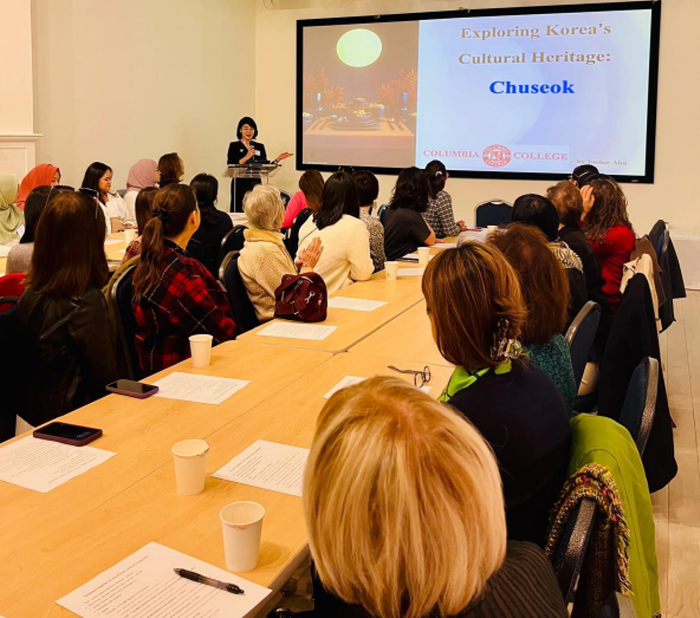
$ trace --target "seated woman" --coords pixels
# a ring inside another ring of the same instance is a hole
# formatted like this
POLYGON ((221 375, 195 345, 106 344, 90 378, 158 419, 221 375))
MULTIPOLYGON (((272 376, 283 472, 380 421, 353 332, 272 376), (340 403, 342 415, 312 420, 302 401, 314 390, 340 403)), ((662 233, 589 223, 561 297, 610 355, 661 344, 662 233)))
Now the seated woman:
POLYGON ((26 273, 31 263, 32 255, 34 248, 34 241, 38 220, 47 205, 50 196, 53 192, 51 187, 43 185, 36 188, 30 193, 25 203, 24 216, 25 231, 18 244, 11 249, 7 257, 6 270, 6 274, 21 273, 26 273))
POLYGON ((341 171, 335 173, 326 181, 318 210, 301 227, 299 236, 300 240, 297 256, 298 261, 314 239, 319 238, 323 248, 323 252, 314 270, 324 279, 329 294, 355 282, 367 280, 372 276, 374 269, 370 253, 369 236, 367 229, 360 219, 360 206, 357 186, 351 174, 341 171))
POLYGON ((426 618, 440 616, 466 618, 565 618, 568 614, 549 560, 539 548, 527 542, 507 541, 503 499, 498 467, 491 449, 471 423, 412 386, 395 378, 375 377, 336 393, 321 411, 304 476, 303 503, 311 553, 313 560, 315 610, 309 616, 324 618, 426 618))
POLYGON ((163 188, 171 184, 177 184, 181 182, 185 172, 184 160, 176 153, 174 152, 163 155, 158 162, 158 168, 160 175, 159 187, 163 188))
POLYGON ((63 192, 51 198, 36 226, 34 248, 23 294, 17 304, 17 316, 23 340, 22 354, 26 355, 24 363, 23 407, 19 412, 22 419, 33 427, 76 409, 105 395, 105 386, 117 378, 106 300, 101 290, 107 281, 109 273, 103 243, 104 217, 91 198, 77 192, 63 192))
POLYGON ((429 195, 428 208, 425 214, 425 220, 435 232, 436 237, 440 239, 451 236, 455 236, 468 229, 463 220, 455 221, 451 195, 444 189, 449 175, 444 164, 438 160, 433 160, 426 167, 429 185, 429 195))
POLYGON ((126 204, 129 220, 136 221, 136 208, 135 204, 138 193, 142 190, 148 188, 157 188, 159 182, 161 177, 157 162, 152 159, 142 159, 130 167, 128 174, 126 184, 126 192, 124 196, 124 200, 126 204))
POLYGON ((269 185, 256 185, 245 195, 243 202, 244 209, 250 228, 244 231, 245 242, 238 261, 238 267, 249 298, 254 307, 259 322, 270 320, 274 316, 275 292, 285 274, 298 274, 300 266, 306 272, 313 270, 323 250, 320 239, 316 238, 300 253, 296 264, 292 260, 284 245, 280 229, 281 221, 284 216, 284 204, 277 188, 269 185))
POLYGON ((321 173, 316 170, 306 170, 299 180, 299 190, 293 195, 286 208, 285 215, 281 228, 289 228, 293 223, 295 218, 303 209, 309 208, 314 212, 318 207, 323 189, 324 181, 321 173))
POLYGON ((17 205, 20 210, 24 210, 26 201, 31 191, 40 186, 54 186, 59 185, 61 178, 61 174, 59 168, 50 164, 40 164, 32 169, 24 178, 21 183, 17 200, 17 205))
POLYGON ((18 192, 17 178, 15 174, 0 173, 0 244, 9 243, 18 239, 17 232, 23 222, 22 211, 18 208, 16 204, 18 192))
POLYGON ((549 513, 566 478, 571 434, 568 416, 561 395, 552 381, 545 373, 520 355, 520 338, 527 314, 517 275, 501 252, 489 244, 467 242, 458 248, 445 250, 428 263, 422 284, 435 340, 443 357, 457 367, 440 399, 454 407, 472 422, 494 449, 500 466, 504 489, 509 539, 528 540, 544 546, 549 513))
POLYGON ((190 185, 196 196, 201 215, 201 221, 200 226, 193 236, 188 247, 191 253, 200 260, 214 277, 218 277, 217 271, 222 240, 227 233, 233 229, 233 224, 231 218, 228 214, 217 209, 216 205, 219 184, 216 178, 210 175, 202 173, 195 176, 190 185))
POLYGON ((353 175, 357 185, 360 202, 360 216, 361 220, 366 226, 370 235, 370 253, 374 266, 375 272, 383 270, 386 259, 384 249, 384 228, 380 221, 371 215, 373 207, 376 205, 376 200, 379 194, 379 185, 376 176, 372 173, 366 170, 358 170, 353 175))
POLYGON ((565 323, 565 329, 575 318, 588 299, 585 277, 581 258, 563 241, 558 237, 559 217, 555 206, 545 197, 534 194, 527 194, 516 199, 513 207, 512 222, 528 224, 538 228, 545 236, 549 244, 550 249, 565 269, 569 284, 569 295, 567 319, 565 323))
POLYGON ((567 413, 572 414, 576 393, 570 350, 562 334, 567 317, 568 282, 564 270, 550 250, 545 236, 532 226, 514 223, 489 235, 489 242, 498 248, 505 256, 518 275, 527 311, 527 317, 520 340, 529 354, 529 360, 550 376, 563 397, 567 413))
POLYGON ((595 179, 581 189, 583 204, 583 217, 582 230, 592 247, 600 262, 605 283, 603 289, 608 301, 611 312, 615 312, 619 306, 622 296, 620 290, 624 264, 630 260, 630 255, 635 245, 636 237, 629 219, 627 209, 627 200, 622 190, 614 180, 608 177, 595 179))
POLYGON ((130 242, 125 252, 122 262, 124 264, 141 253, 141 240, 145 227, 152 217, 154 200, 158 189, 154 187, 150 187, 141 190, 136 197, 135 206, 135 214, 137 225, 138 234, 137 238, 130 242))
POLYGON ((86 170, 80 190, 87 191, 95 197, 103 210, 108 223, 106 230, 107 234, 119 231, 126 227, 131 228, 136 222, 128 218, 127 207, 123 198, 116 193, 112 193, 111 186, 113 171, 108 165, 98 162, 93 162, 86 170))
POLYGON ((384 214, 384 233, 385 251, 387 260, 393 261, 407 254, 415 252, 419 246, 430 246, 436 242, 436 237, 434 232, 421 215, 427 211, 429 193, 426 173, 415 166, 404 170, 399 174, 390 203, 384 214))
POLYGON ((236 328, 225 292, 201 263, 187 255, 185 248, 199 225, 200 216, 195 196, 189 186, 177 184, 158 190, 154 203, 153 217, 144 227, 141 243, 141 260, 134 273, 132 306, 136 324, 136 347, 142 371, 146 374, 157 372, 190 357, 189 336, 196 334, 211 334, 215 344, 234 338, 236 328))

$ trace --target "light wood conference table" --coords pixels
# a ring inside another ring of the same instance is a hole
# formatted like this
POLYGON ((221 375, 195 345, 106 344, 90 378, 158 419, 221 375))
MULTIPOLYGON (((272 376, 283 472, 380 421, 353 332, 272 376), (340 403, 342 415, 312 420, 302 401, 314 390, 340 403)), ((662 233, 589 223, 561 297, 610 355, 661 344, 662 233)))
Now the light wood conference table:
MULTIPOLYGON (((252 500, 260 503, 267 509, 262 531, 261 554, 258 567, 242 577, 277 590, 308 554, 301 498, 208 477, 204 493, 197 496, 178 496, 175 491, 174 470, 169 456, 168 461, 106 502, 90 510, 81 509, 75 518, 57 524, 49 519, 40 527, 22 531, 22 535, 31 535, 31 543, 25 542, 6 525, 0 534, 0 577, 13 585, 0 587, 0 611, 11 618, 63 618, 74 615, 55 604, 56 600, 131 554, 150 541, 155 541, 225 569, 221 527, 218 515, 223 506, 236 500, 252 500)), ((207 471, 210 475, 258 439, 305 447, 310 446, 318 413, 326 402, 322 397, 346 375, 370 377, 376 374, 393 375, 412 383, 412 376, 399 374, 386 369, 392 363, 403 369, 421 369, 425 363, 407 363, 394 358, 338 354, 244 413, 237 416, 206 437, 210 447, 207 471)), ((450 366, 432 365, 431 396, 438 396, 451 374, 450 366)), ((115 480, 103 465, 83 476, 92 476, 91 485, 115 480)), ((158 446, 169 452, 172 436, 158 446)), ((283 348, 265 346, 270 353, 279 354, 283 348)))
MULTIPOLYGON (((239 339, 245 341, 253 341, 270 345, 296 347, 336 353, 346 351, 352 346, 421 301, 423 297, 421 289, 421 276, 404 276, 395 281, 388 281, 383 271, 376 274, 367 282, 357 282, 330 295, 330 299, 337 296, 368 300, 383 301, 387 304, 371 312, 348 310, 329 307, 326 321, 317 323, 326 326, 337 326, 336 330, 323 340, 307 340, 287 338, 270 337, 258 334, 271 323, 286 320, 274 320, 241 335, 239 339)), ((412 268, 411 263, 399 268, 412 268)))

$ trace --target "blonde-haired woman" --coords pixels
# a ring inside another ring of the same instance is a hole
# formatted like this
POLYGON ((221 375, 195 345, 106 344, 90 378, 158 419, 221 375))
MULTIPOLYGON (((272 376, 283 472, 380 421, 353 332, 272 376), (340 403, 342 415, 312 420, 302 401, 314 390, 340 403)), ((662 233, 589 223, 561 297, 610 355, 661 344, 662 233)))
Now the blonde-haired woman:
POLYGON ((316 239, 303 251, 299 253, 296 263, 292 260, 284 244, 280 230, 285 214, 285 208, 279 190, 271 185, 257 185, 246 194, 243 201, 244 209, 250 228, 244 231, 245 242, 238 261, 238 267, 249 298, 254 307, 257 319, 261 322, 268 321, 274 317, 275 292, 285 274, 297 274, 300 268, 309 272, 315 267, 323 250, 320 239, 316 239))
POLYGON ((568 615, 549 562, 540 549, 529 543, 507 542, 502 492, 498 467, 492 451, 474 427, 455 412, 400 379, 376 377, 336 393, 321 411, 305 474, 303 498, 311 552, 315 565, 315 615, 333 617, 419 618, 438 616, 521 618, 560 618, 568 615))

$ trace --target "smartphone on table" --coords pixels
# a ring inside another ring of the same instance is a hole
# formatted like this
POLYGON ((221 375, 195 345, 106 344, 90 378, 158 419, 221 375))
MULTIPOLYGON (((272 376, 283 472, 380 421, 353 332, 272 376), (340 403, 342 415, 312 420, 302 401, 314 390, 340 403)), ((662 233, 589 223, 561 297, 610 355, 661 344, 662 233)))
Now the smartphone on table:
POLYGON ((53 422, 34 430, 33 435, 36 438, 54 441, 75 446, 83 446, 97 439, 102 436, 103 431, 100 429, 60 422, 53 422))
POLYGON ((144 399, 153 395, 159 390, 157 385, 146 384, 131 380, 125 379, 120 379, 107 385, 106 390, 114 393, 137 398, 144 399))

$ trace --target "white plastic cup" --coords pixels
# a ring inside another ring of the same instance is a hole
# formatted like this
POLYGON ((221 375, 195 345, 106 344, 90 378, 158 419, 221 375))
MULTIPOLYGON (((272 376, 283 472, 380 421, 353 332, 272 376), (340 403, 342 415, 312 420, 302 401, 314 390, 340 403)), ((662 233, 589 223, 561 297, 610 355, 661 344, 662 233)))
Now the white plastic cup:
POLYGON ((259 556, 262 525, 265 514, 265 510, 263 506, 255 502, 245 501, 238 501, 225 506, 220 513, 222 525, 225 558, 227 567, 230 571, 239 572, 248 572, 256 568, 259 556))
POLYGON ((136 229, 125 229, 124 232, 124 238, 127 245, 133 241, 137 238, 138 233, 136 229))
POLYGON ((204 488, 206 477, 207 454, 210 447, 205 440, 197 439, 190 439, 176 443, 172 448, 174 459, 177 493, 188 496, 200 494, 204 488))
POLYGON ((496 225, 488 225, 487 228, 487 232, 490 233, 494 232, 498 230, 498 226, 496 225))
POLYGON ((197 334, 189 337, 191 352, 192 363, 193 367, 203 368, 209 366, 211 358, 211 352, 213 339, 212 335, 204 334, 197 334))
POLYGON ((397 280, 398 276, 398 267, 399 265, 397 261, 388 261, 384 263, 386 275, 387 280, 392 281, 397 280))
POLYGON ((430 255, 431 251, 430 247, 419 247, 417 250, 418 256, 418 260, 419 266, 423 267, 427 266, 430 260, 430 255))

